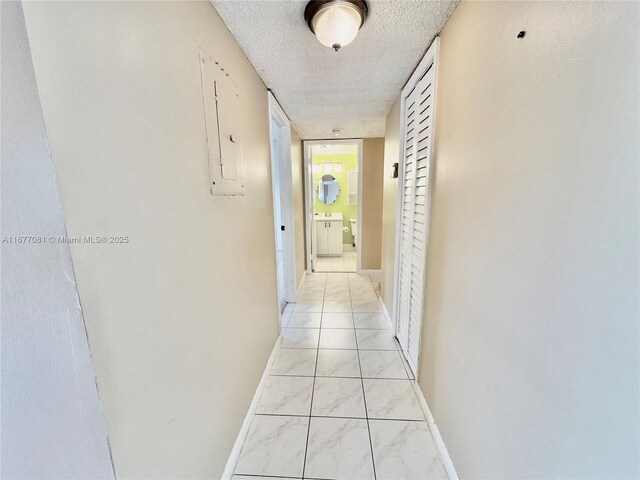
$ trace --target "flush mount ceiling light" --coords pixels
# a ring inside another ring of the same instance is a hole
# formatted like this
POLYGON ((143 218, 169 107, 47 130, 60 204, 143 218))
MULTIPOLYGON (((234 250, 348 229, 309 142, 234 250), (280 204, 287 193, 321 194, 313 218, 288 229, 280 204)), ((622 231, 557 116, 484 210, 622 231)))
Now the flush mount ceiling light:
POLYGON ((361 0, 311 0, 305 8, 304 17, 309 27, 323 45, 333 48, 336 52, 342 47, 349 44, 354 40, 368 13, 368 7, 366 2, 361 0))

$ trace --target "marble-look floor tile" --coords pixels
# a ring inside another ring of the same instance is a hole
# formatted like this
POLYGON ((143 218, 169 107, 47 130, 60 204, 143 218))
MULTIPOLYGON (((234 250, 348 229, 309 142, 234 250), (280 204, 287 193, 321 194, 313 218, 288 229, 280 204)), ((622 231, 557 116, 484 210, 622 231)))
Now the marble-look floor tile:
POLYGON ((351 417, 366 418, 363 392, 361 379, 355 378, 337 378, 326 377, 322 378, 316 378, 314 388, 312 414, 314 416, 347 417, 351 417))
POLYGON ((341 284, 335 284, 331 283, 327 285, 324 293, 325 299, 330 300, 350 300, 351 297, 348 283, 341 284))
POLYGON ((357 349, 356 338, 354 329, 323 329, 321 331, 320 336, 319 349, 357 349))
POLYGON ((362 419, 326 418, 311 418, 305 469, 305 477, 329 479, 355 479, 362 480, 374 478, 373 465, 369 440, 367 421, 362 419))
POLYGON ((351 302, 348 300, 338 300, 334 301, 330 300, 324 301, 323 312, 332 312, 336 313, 343 312, 351 312, 351 302))
POLYGON ((375 290, 372 284, 363 282, 358 282, 354 283, 350 283, 350 286, 349 286, 352 297, 358 295, 362 295, 371 294, 375 296, 375 290))
POLYGON ((327 312, 322 314, 322 321, 321 325, 323 329, 330 328, 345 328, 354 329, 353 313, 336 312, 327 312))
POLYGON ((327 274, 325 273, 319 272, 316 272, 312 273, 306 273, 303 280, 306 282, 317 282, 321 281, 323 282, 327 279, 327 274))
POLYGON ((322 312, 323 302, 322 300, 307 300, 299 299, 296 303, 294 308, 293 313, 303 313, 322 312))
POLYGON ((301 286, 300 291, 299 297, 304 293, 317 293, 318 291, 324 293, 325 287, 325 281, 318 281, 314 282, 305 283, 301 286))
POLYGON ((235 474, 284 476, 301 477, 303 472, 305 449, 309 418, 305 417, 271 416, 262 416, 256 415, 253 419, 239 457, 235 470, 235 474))
POLYGON ((408 379, 408 377, 398 351, 361 350, 359 353, 363 378, 379 378, 402 379, 408 379))
POLYGON ((349 377, 360 378, 360 367, 357 350, 327 350, 318 350, 318 362, 316 375, 319 377, 349 377))
POLYGON ((348 273, 347 275, 350 283, 359 282, 366 282, 371 283, 370 277, 367 275, 361 275, 357 273, 348 273))
POLYGON ((377 300, 366 300, 362 301, 358 300, 353 300, 352 303, 353 312, 364 313, 382 313, 382 310, 380 304, 377 300))
POLYGON ((333 275, 329 275, 326 281, 326 286, 328 287, 335 286, 343 288, 349 289, 349 283, 347 279, 343 277, 338 277, 334 278, 333 275))
POLYGON ((257 414, 300 415, 309 415, 311 407, 311 401, 314 381, 313 377, 273 376, 269 376, 266 383, 264 390, 259 400, 256 410, 257 414))
POLYGON ((437 449, 426 422, 370 420, 371 437, 377 480, 413 480, 417 479, 434 480, 446 480, 448 477, 439 456, 437 449))
POLYGON ((270 375, 314 376, 317 353, 317 349, 280 349, 271 368, 270 375))
POLYGON ((367 411, 369 418, 382 419, 413 420, 425 420, 425 418, 413 388, 410 380, 394 380, 372 379, 363 379, 367 411))
POLYGON ((303 300, 323 300, 324 296, 324 284, 317 284, 317 288, 311 288, 303 289, 297 297, 298 301, 303 300))
MULTIPOLYGON (((326 302, 351 302, 351 298, 349 293, 348 292, 346 293, 341 293, 337 294, 325 295, 324 300, 326 302)), ((351 311, 350 308, 349 311, 351 311)))
POLYGON ((356 332, 358 344, 358 348, 362 350, 396 350, 396 345, 390 333, 386 330, 370 330, 358 329, 356 332))
POLYGON ((300 328, 295 328, 289 327, 283 332, 280 348, 317 348, 320 329, 300 328))
POLYGON ((270 477, 272 476, 266 477, 262 476, 242 475, 233 475, 230 480, 302 480, 298 477, 299 478, 293 477, 270 477))
POLYGON ((360 302, 369 304, 373 305, 374 302, 378 303, 378 296, 373 292, 369 293, 352 293, 351 298, 353 302, 360 302))
POLYGON ((306 288, 317 288, 319 284, 320 285, 327 283, 327 277, 326 275, 315 277, 316 276, 311 277, 307 275, 307 276, 304 280, 301 287, 300 286, 300 290, 304 290, 306 288))
POLYGON ((327 280, 337 280, 348 281, 349 275, 349 273, 341 272, 336 272, 332 273, 327 273, 327 280))
POLYGON ((359 329, 377 329, 384 330, 388 331, 389 327, 385 317, 383 314, 369 313, 355 313, 354 315, 355 327, 359 329))
POLYGON ((348 292, 349 288, 349 284, 348 281, 344 280, 327 280, 326 285, 327 288, 332 289, 347 290, 348 292))
POLYGON ((289 321, 286 327, 293 328, 320 328, 322 313, 295 313, 295 312, 290 315, 289 321))

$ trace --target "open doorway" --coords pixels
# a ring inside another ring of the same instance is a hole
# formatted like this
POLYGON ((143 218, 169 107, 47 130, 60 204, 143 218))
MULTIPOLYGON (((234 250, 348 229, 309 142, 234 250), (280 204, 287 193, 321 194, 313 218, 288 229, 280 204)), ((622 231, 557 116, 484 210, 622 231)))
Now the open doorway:
POLYGON ((270 130, 271 164, 273 199, 277 281, 277 290, 281 314, 284 310, 287 303, 294 303, 296 298, 295 245, 293 211, 292 177, 291 156, 291 129, 289 120, 273 95, 269 91, 269 124, 270 130))
POLYGON ((355 272, 360 270, 360 221, 362 209, 360 191, 361 187, 362 139, 341 140, 304 141, 305 162, 307 253, 307 272, 355 272))

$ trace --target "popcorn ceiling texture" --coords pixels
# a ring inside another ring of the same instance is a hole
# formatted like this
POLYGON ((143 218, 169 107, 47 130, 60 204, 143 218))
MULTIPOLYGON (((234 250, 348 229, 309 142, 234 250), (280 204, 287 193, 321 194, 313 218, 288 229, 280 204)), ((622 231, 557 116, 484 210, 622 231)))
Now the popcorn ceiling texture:
POLYGON ((331 128, 341 128, 341 137, 384 137, 384 118, 404 84, 434 38, 441 29, 457 5, 458 1, 390 0, 369 1, 369 15, 355 40, 337 53, 321 44, 307 27, 303 15, 306 1, 211 0, 215 8, 265 83, 273 92, 303 139, 322 139, 331 137, 331 128))

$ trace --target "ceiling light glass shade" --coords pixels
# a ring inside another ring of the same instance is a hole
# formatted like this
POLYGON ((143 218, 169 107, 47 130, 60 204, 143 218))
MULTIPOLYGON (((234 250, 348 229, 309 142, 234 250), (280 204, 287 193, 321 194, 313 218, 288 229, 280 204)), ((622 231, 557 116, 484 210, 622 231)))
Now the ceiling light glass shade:
POLYGON ((312 22, 314 32, 319 41, 326 46, 338 49, 351 43, 355 38, 362 23, 362 19, 358 10, 349 3, 336 3, 328 6, 317 13, 312 22))
POLYGON ((338 51, 342 47, 353 41, 366 18, 368 13, 368 6, 366 1, 362 0, 310 0, 305 9, 304 16, 310 29, 321 43, 338 51))

